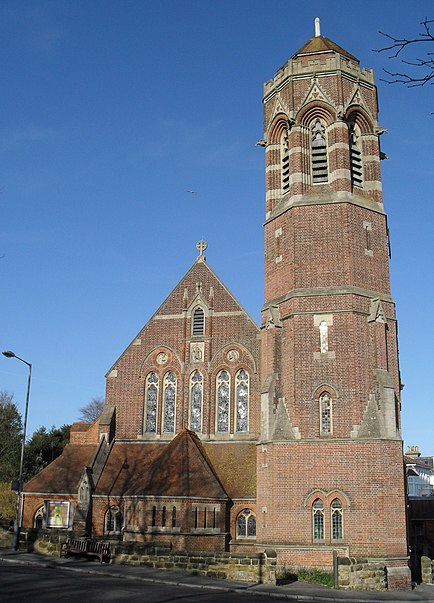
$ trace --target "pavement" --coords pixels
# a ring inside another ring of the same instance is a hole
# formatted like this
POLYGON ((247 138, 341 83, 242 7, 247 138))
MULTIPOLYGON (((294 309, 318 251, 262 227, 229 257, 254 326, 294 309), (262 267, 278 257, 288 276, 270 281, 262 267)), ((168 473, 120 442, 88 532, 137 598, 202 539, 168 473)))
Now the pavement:
POLYGON ((430 603, 434 603, 434 585, 422 584, 410 591, 377 592, 336 590, 320 585, 297 581, 287 584, 279 585, 257 584, 214 579, 199 575, 190 574, 178 571, 155 569, 143 566, 108 564, 101 564, 97 561, 90 561, 78 559, 68 559, 26 552, 3 549, 0 553, 0 563, 11 563, 40 566, 47 568, 58 569, 100 575, 109 575, 113 577, 139 581, 167 584, 202 589, 218 590, 228 592, 244 592, 252 596, 257 595, 265 595, 271 598, 283 598, 289 601, 300 601, 304 603, 317 602, 330 603, 347 601, 351 603, 394 602, 409 602, 416 601, 430 603))

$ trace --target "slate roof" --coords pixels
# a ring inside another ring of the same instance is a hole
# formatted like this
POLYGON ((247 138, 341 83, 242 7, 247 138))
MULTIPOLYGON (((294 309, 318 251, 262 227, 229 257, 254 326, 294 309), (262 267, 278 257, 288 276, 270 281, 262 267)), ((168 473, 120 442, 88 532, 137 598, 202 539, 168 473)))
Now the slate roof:
POLYGON ((330 50, 338 53, 346 57, 359 62, 357 58, 342 48, 337 44, 328 38, 321 35, 319 36, 315 36, 311 38, 293 55, 293 59, 300 55, 307 54, 314 54, 319 52, 330 51, 330 50))
POLYGON ((24 487, 24 492, 31 492, 60 494, 77 493, 78 485, 80 479, 86 466, 90 465, 97 448, 95 445, 79 445, 67 444, 62 454, 33 478, 26 483, 24 487))

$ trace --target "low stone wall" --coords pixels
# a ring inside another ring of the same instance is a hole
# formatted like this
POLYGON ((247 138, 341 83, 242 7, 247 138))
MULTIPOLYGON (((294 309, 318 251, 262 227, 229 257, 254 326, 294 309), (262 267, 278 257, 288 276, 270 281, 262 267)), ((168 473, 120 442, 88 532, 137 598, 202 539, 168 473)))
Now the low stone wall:
POLYGON ((403 559, 400 565, 397 559, 395 565, 382 563, 374 563, 364 559, 358 559, 347 557, 337 559, 338 583, 338 588, 345 589, 380 591, 407 590, 411 589, 411 576, 410 569, 403 559))
POLYGON ((367 562, 367 560, 344 557, 338 558, 338 582, 339 588, 349 590, 361 590, 382 591, 387 590, 387 577, 386 566, 379 564, 374 565, 367 562))
MULTIPOLYGON (((276 552, 270 551, 258 554, 252 553, 226 553, 214 552, 192 553, 172 551, 170 544, 163 542, 146 542, 142 543, 126 542, 103 540, 110 544, 112 555, 111 563, 120 564, 126 564, 171 570, 179 570, 216 578, 258 583, 276 583, 276 552)), ((55 531, 50 529, 46 531, 42 530, 27 530, 26 535, 27 550, 32 550, 47 555, 60 556, 61 546, 68 536, 73 537, 79 537, 79 535, 59 530, 55 531)), ((24 547, 23 541, 20 546, 24 547)))
POLYGON ((430 559, 430 558, 426 556, 421 556, 421 579, 422 583, 430 584, 434 584, 434 561, 430 559))

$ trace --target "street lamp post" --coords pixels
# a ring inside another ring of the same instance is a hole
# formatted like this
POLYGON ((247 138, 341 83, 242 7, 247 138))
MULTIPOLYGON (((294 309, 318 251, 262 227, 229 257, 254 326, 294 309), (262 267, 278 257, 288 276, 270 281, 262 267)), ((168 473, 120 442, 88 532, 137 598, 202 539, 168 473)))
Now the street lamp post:
POLYGON ((15 358, 28 366, 28 377, 25 410, 23 429, 23 433, 21 445, 21 450, 19 472, 19 477, 17 493, 15 517, 13 538, 12 547, 14 550, 18 550, 19 544, 20 531, 22 524, 22 520, 23 508, 20 513, 20 505, 23 482, 23 466, 26 435, 30 390, 32 370, 32 364, 21 358, 11 351, 3 351, 3 355, 8 358, 15 358))

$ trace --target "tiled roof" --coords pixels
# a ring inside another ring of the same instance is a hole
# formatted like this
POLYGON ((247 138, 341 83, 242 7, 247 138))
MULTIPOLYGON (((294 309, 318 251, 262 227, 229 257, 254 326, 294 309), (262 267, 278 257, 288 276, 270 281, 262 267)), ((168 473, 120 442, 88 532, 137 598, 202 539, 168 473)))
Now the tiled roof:
POLYGON ((92 445, 76 445, 68 444, 65 448, 62 454, 33 478, 26 483, 24 487, 24 492, 57 493, 77 493, 78 483, 86 466, 90 465, 94 454, 95 454, 97 447, 92 445))
POLYGON ((231 499, 244 498, 256 498, 256 445, 253 441, 245 443, 205 443, 204 447, 208 457, 226 490, 231 499))
POLYGON ((295 58, 300 55, 305 54, 314 54, 320 52, 329 51, 331 50, 358 62, 358 59, 342 48, 337 44, 328 38, 321 36, 314 36, 307 41, 302 48, 301 48, 294 54, 292 58, 295 58))
POLYGON ((112 450, 96 489, 96 494, 111 494, 115 496, 140 495, 146 495, 227 498, 226 492, 209 462, 206 454, 200 441, 194 433, 184 428, 169 444, 153 443, 143 443, 131 444, 115 443, 112 450))

